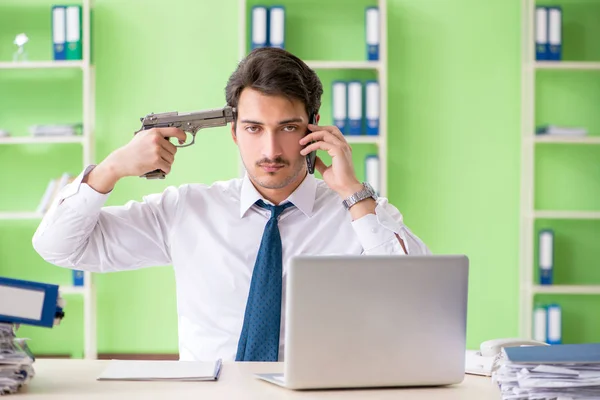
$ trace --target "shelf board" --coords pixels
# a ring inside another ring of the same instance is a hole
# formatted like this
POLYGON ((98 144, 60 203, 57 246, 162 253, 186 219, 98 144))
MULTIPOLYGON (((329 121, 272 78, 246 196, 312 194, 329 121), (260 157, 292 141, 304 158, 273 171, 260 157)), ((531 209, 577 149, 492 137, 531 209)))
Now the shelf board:
POLYGON ((381 66, 380 61, 328 61, 312 60, 304 62, 312 69, 370 69, 378 70, 381 66))
POLYGON ((532 289, 532 293, 543 294, 579 294, 583 295, 588 294, 600 294, 600 285, 534 285, 532 289))
POLYGON ((537 143, 574 144, 600 144, 600 136, 584 136, 550 135, 539 135, 534 137, 534 141, 537 143))
POLYGON ((40 213, 34 212, 0 212, 0 220, 33 220, 40 219, 44 216, 40 213))
POLYGON ((38 61, 10 62, 0 62, 0 69, 64 69, 83 68, 85 64, 82 60, 64 61, 51 61, 38 61))
POLYGON ((575 220, 590 219, 600 219, 600 211, 559 211, 546 210, 542 211, 534 211, 534 217, 540 219, 570 219, 575 220))
POLYGON ((84 295, 86 291, 84 286, 70 286, 66 285, 68 286, 59 286, 59 292, 64 295, 71 294, 84 295))
POLYGON ((582 62, 560 61, 539 61, 535 62, 535 69, 544 69, 567 70, 600 70, 600 62, 582 62))
POLYGON ((370 135, 344 135, 344 137, 348 143, 353 144, 374 144, 379 145, 380 143, 380 136, 370 135))
POLYGON ((21 144, 41 144, 64 143, 83 143, 84 137, 79 135, 74 136, 16 136, 0 137, 0 145, 21 144))

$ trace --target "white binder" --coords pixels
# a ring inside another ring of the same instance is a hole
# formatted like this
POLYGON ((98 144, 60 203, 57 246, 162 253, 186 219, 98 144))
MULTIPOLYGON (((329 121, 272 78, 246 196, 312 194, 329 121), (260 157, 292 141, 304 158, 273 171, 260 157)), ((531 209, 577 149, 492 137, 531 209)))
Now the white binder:
POLYGON ((546 60, 548 57, 548 24, 547 17, 548 11, 546 7, 540 7, 536 7, 535 14, 535 34, 536 56, 536 60, 546 60))
POLYGON ((552 345, 555 344, 561 344, 562 340, 562 317, 561 308, 558 304, 553 304, 548 306, 548 320, 547 343, 552 345))
POLYGON ((367 135, 378 135, 379 133, 380 102, 380 91, 379 82, 374 80, 366 82, 365 96, 366 132, 367 135))
POLYGON ((355 135, 360 135, 362 132, 362 113, 363 109, 362 104, 362 83, 359 81, 349 81, 348 86, 348 134, 355 135))
POLYGON ((263 6, 256 6, 252 8, 252 26, 251 45, 252 49, 263 47, 267 46, 267 38, 268 34, 267 29, 267 8, 263 6))
POLYGON ((547 342, 547 312, 546 307, 539 306, 534 309, 533 318, 533 339, 537 341, 543 342, 547 342))
POLYGON ((269 47, 285 48, 285 9, 281 6, 270 7, 269 24, 269 47))
POLYGON ((332 105, 334 125, 343 133, 346 133, 347 105, 347 86, 346 82, 342 81, 334 81, 332 85, 332 105))
POLYGON ((380 161, 378 155, 367 155, 365 162, 365 172, 366 180, 373 188, 377 194, 380 194, 381 185, 380 176, 380 161))
POLYGON ((365 20, 366 26, 366 34, 367 56, 367 60, 374 61, 379 60, 379 49, 380 39, 379 30, 380 32, 379 23, 379 9, 376 7, 367 7, 366 10, 365 20))
POLYGON ((66 60, 66 6, 53 6, 52 11, 52 30, 53 52, 54 60, 66 60))

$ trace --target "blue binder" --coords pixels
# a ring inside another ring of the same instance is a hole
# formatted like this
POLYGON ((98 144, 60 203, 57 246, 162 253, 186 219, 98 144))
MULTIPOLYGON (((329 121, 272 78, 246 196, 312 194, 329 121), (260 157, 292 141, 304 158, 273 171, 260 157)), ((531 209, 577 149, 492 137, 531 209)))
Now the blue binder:
POLYGON ((65 6, 52 6, 52 32, 53 52, 54 60, 66 60, 66 8, 65 6))
POLYGON ((548 7, 538 6, 535 11, 535 44, 536 60, 547 60, 549 51, 548 46, 548 7))
POLYGON ((346 81, 336 80, 332 82, 332 108, 333 120, 334 124, 343 134, 347 133, 347 127, 346 123, 348 114, 347 86, 346 81))
POLYGON ((551 229, 544 229, 539 231, 538 238, 538 263, 540 284, 545 285, 551 285, 553 282, 554 254, 554 231, 551 229))
POLYGON ((548 59, 551 60, 558 61, 562 59, 562 9, 558 6, 551 7, 548 7, 548 59))
POLYGON ((0 311, 0 322, 23 324, 47 327, 52 327, 57 313, 62 311, 57 304, 59 290, 59 286, 57 285, 0 277, 0 311))
POLYGON ((379 82, 376 80, 368 80, 365 84, 365 107, 366 129, 366 135, 379 135, 380 106, 380 91, 379 82))
POLYGON ((272 6, 269 10, 269 18, 268 16, 269 25, 268 34, 269 32, 268 40, 269 46, 284 49, 285 47, 285 8, 282 6, 272 6))
POLYGON ((380 194, 381 187, 380 168, 380 160, 378 154, 368 154, 365 159, 365 179, 372 187, 379 196, 380 194))
POLYGON ((72 272, 73 278, 73 286, 82 287, 84 286, 84 271, 77 270, 73 270, 72 272))
POLYGON ((253 6, 251 14, 251 48, 254 49, 268 46, 268 38, 269 34, 268 29, 268 9, 264 6, 253 6))
POLYGON ((352 135, 358 135, 362 134, 363 110, 363 89, 361 81, 354 80, 348 82, 348 123, 347 134, 352 135))
POLYGON ((557 304, 551 304, 547 306, 547 319, 548 317, 547 326, 547 343, 551 345, 561 344, 562 340, 562 316, 561 307, 557 304))
POLYGON ((367 60, 371 61, 375 61, 379 60, 380 29, 379 25, 379 11, 378 7, 366 7, 365 12, 365 23, 367 55, 367 60))

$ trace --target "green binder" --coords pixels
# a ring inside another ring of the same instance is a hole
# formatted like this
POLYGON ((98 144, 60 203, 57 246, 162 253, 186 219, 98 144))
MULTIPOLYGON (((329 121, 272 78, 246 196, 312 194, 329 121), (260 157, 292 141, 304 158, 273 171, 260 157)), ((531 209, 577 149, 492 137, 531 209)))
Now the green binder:
POLYGON ((81 6, 74 5, 74 6, 66 6, 66 60, 82 60, 82 10, 81 6))

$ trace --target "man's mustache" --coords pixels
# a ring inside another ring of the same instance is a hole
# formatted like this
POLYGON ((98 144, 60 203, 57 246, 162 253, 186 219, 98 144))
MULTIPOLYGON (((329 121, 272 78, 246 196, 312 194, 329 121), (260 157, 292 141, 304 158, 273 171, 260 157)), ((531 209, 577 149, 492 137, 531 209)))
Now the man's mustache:
POLYGON ((256 162, 256 165, 259 166, 263 164, 267 164, 272 165, 272 164, 281 165, 289 165, 289 162, 281 157, 278 157, 273 160, 267 159, 269 158, 264 158, 256 162))

